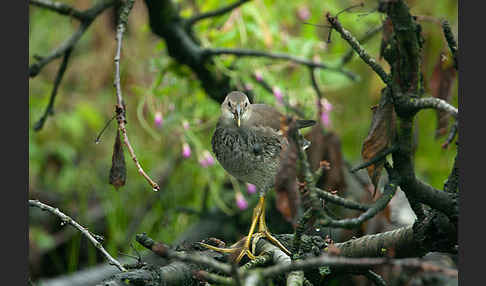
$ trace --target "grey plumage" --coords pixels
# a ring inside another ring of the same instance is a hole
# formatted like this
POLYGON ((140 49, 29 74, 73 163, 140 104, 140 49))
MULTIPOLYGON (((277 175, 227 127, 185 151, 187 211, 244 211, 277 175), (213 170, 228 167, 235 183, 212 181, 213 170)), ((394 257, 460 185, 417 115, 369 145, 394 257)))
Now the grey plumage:
MULTIPOLYGON (((228 94, 221 106, 222 113, 212 137, 212 149, 217 159, 226 171, 238 179, 255 185, 263 196, 274 184, 275 177, 280 167, 280 161, 289 144, 280 129, 282 114, 273 107, 263 104, 250 104, 244 93, 235 91, 228 94)), ((297 120, 298 128, 302 128, 314 125, 316 121, 310 120, 297 120)))

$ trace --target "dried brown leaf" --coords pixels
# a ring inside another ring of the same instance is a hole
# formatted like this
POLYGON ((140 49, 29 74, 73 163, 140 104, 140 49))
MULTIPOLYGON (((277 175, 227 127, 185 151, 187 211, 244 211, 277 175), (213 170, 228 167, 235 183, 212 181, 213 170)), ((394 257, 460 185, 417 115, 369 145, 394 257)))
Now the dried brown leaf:
MULTIPOLYGON (((396 115, 394 109, 393 104, 387 100, 386 96, 383 95, 379 105, 373 108, 373 116, 370 129, 368 135, 363 143, 362 152, 362 157, 365 163, 369 161, 391 146, 396 130, 396 115)), ((367 167, 368 174, 375 188, 375 192, 385 163, 380 162, 367 167)))
MULTIPOLYGON (((297 147, 294 141, 289 139, 289 144, 287 148, 281 152, 281 164, 280 169, 276 176, 275 183, 275 187, 277 198, 276 200, 277 208, 287 221, 291 222, 294 227, 295 227, 300 205, 300 195, 297 183, 297 169, 298 161, 297 147)), ((295 125, 295 121, 290 123, 295 125)), ((292 128, 291 126, 287 126, 287 128, 292 128)))
MULTIPOLYGON (((451 56, 447 56, 446 54, 442 53, 439 57, 430 80, 430 89, 432 96, 442 99, 450 103, 452 96, 452 89, 453 83, 456 77, 456 71, 454 67, 454 61, 451 56)), ((450 114, 446 112, 437 110, 437 114, 438 124, 436 130, 435 137, 438 138, 446 134, 449 125, 450 119, 450 114)))
POLYGON ((331 131, 324 133, 320 121, 318 121, 319 123, 313 126, 312 130, 305 138, 311 142, 310 147, 306 150, 310 165, 314 171, 321 167, 324 168, 322 175, 318 180, 316 186, 325 190, 337 190, 342 195, 344 194, 346 186, 344 178, 343 167, 343 158, 341 150, 341 143, 338 135, 331 131))
POLYGON ((120 133, 117 129, 117 135, 115 139, 115 142, 113 150, 112 161, 112 165, 110 170, 109 179, 109 184, 113 185, 117 189, 125 185, 126 179, 126 167, 123 149, 123 145, 120 138, 120 133))

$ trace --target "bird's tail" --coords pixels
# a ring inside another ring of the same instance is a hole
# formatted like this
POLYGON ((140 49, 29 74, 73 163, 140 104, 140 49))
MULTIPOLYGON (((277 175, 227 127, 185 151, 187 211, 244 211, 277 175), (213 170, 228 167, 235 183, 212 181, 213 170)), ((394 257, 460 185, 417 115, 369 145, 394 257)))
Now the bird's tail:
POLYGON ((299 129, 312 126, 316 124, 316 121, 314 120, 297 120, 297 125, 298 129, 299 129))

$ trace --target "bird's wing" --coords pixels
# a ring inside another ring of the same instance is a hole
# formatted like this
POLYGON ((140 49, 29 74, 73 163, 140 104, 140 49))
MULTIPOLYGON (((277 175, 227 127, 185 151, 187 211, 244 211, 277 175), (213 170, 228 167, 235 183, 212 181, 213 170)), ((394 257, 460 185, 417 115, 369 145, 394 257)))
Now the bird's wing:
POLYGON ((281 126, 281 118, 282 114, 278 110, 271 106, 264 104, 251 104, 252 112, 250 125, 266 127, 270 127, 274 129, 279 130, 281 126))

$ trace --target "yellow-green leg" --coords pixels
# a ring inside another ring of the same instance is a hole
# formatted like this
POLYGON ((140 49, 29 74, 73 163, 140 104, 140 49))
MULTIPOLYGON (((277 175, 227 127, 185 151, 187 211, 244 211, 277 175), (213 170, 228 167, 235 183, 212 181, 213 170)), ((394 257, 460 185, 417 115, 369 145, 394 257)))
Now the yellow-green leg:
POLYGON ((259 201, 257 205, 254 209, 253 214, 252 221, 248 235, 242 248, 221 248, 212 246, 204 243, 199 243, 203 246, 209 249, 223 253, 233 253, 239 251, 241 251, 235 260, 237 264, 246 254, 250 259, 254 259, 255 257, 250 250, 250 246, 251 240, 257 224, 261 215, 263 211, 264 201, 264 197, 262 196, 259 201))
POLYGON ((260 233, 271 242, 275 245, 279 247, 282 251, 289 255, 292 253, 284 247, 274 236, 272 236, 268 229, 266 225, 265 218, 265 201, 263 200, 262 212, 259 219, 259 233, 260 233))

